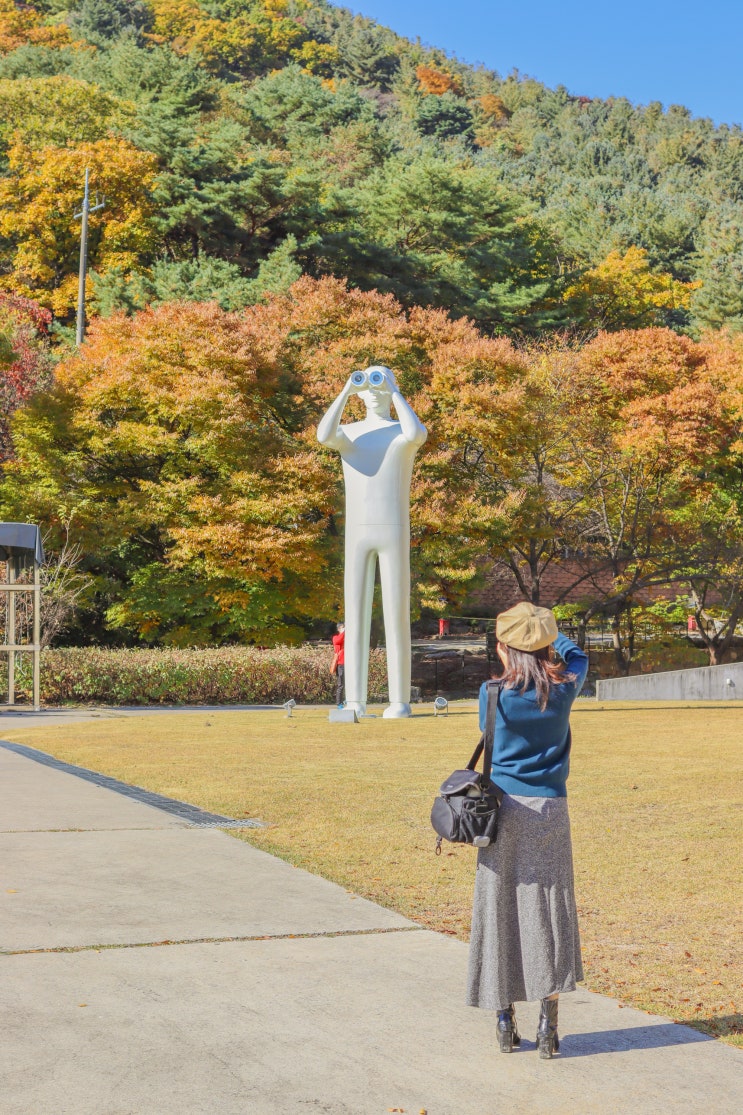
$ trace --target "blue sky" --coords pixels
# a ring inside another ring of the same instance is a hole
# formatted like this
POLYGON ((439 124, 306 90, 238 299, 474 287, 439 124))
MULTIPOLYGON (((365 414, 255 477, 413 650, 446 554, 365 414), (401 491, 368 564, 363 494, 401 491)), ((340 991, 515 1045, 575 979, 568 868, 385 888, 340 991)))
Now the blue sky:
POLYGON ((743 0, 624 0, 610 4, 597 0, 508 0, 357 0, 344 5, 412 39, 419 37, 427 45, 441 47, 470 63, 480 62, 504 75, 516 69, 552 87, 563 83, 572 94, 598 97, 624 96, 636 103, 684 104, 697 116, 709 116, 717 123, 743 123, 743 0))

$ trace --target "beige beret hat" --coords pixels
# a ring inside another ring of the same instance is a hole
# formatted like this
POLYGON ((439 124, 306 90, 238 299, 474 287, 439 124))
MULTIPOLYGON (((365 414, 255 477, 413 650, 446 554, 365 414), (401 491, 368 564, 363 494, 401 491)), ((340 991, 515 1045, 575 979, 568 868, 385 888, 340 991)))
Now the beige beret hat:
POLYGON ((533 652, 552 644, 558 636, 557 623, 551 610, 523 601, 498 615, 496 623, 496 636, 500 642, 515 649, 529 652, 533 652))

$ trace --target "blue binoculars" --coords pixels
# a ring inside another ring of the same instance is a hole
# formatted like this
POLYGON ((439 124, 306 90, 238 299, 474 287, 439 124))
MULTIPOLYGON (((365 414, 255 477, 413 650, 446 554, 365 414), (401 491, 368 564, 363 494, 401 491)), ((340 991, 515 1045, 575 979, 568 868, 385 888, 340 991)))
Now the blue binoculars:
POLYGON ((386 381, 386 377, 383 372, 375 369, 368 373, 360 370, 354 372, 351 376, 351 382, 355 388, 361 389, 366 386, 375 387, 381 387, 386 381))

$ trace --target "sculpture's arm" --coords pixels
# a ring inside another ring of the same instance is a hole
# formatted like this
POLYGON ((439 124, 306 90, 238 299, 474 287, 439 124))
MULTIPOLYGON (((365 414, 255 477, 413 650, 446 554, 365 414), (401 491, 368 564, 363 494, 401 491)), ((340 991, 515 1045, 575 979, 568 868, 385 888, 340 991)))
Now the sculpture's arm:
POLYGON ((402 395, 395 381, 393 385, 392 402, 398 417, 405 440, 419 446, 427 440, 427 429, 420 421, 410 405, 402 395))
POLYGON ((340 422, 344 409, 349 397, 355 390, 349 379, 339 394, 323 416, 318 426, 316 435, 318 442, 324 446, 340 451, 350 448, 352 443, 340 427, 340 422))

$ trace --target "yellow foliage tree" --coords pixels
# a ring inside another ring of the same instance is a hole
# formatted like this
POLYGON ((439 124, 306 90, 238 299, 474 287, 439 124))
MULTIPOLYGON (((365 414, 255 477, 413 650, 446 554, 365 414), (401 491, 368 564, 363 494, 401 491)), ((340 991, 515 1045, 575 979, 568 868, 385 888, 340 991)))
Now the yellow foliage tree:
POLYGON ((623 255, 618 251, 613 251, 598 265, 585 272, 579 280, 567 288, 563 297, 571 313, 582 322, 587 322, 599 329, 610 330, 646 327, 665 323, 664 315, 667 311, 688 309, 692 293, 700 284, 679 282, 669 274, 652 272, 648 263, 646 250, 632 245, 623 255))
MULTIPOLYGON (((284 4, 265 4, 252 10, 249 16, 240 16, 230 19, 211 18, 195 0, 149 0, 155 15, 154 34, 162 41, 169 41, 175 50, 185 54, 197 53, 215 73, 224 68, 249 75, 286 62, 309 38, 307 31, 297 20, 287 17, 284 4)), ((315 51, 315 60, 318 64, 324 53, 315 51)))
POLYGON ((239 68, 247 68, 257 57, 259 38, 254 27, 244 19, 220 20, 209 18, 202 8, 193 0, 152 0, 152 7, 155 13, 154 33, 164 41, 169 42, 176 51, 183 54, 198 53, 212 70, 224 65, 239 68))
POLYGON ((85 81, 73 79, 65 75, 48 77, 21 78, 0 80, 0 103, 4 107, 0 124, 0 139, 7 144, 13 138, 35 149, 96 141, 108 135, 111 129, 120 127, 135 116, 134 106, 85 81))
POLYGON ((0 0, 0 55, 4 55, 25 44, 57 48, 69 45, 72 41, 69 29, 65 24, 45 22, 41 14, 31 7, 18 5, 12 0, 0 0))
POLYGON ((106 197, 105 209, 91 215, 89 249, 91 265, 104 272, 112 268, 131 269, 156 246, 151 193, 156 171, 155 156, 142 152, 123 139, 110 138, 69 148, 46 148, 37 151, 22 143, 15 144, 9 151, 9 175, 0 181, 0 233, 9 245, 12 270, 0 278, 0 286, 50 307, 57 316, 69 315, 76 301, 80 223, 74 217, 81 204, 85 167, 90 168, 91 189, 106 197))
POLYGON ((338 49, 330 44, 320 43, 314 40, 307 40, 298 48, 291 51, 291 58, 301 65, 304 70, 312 74, 332 80, 333 71, 340 58, 338 49))

